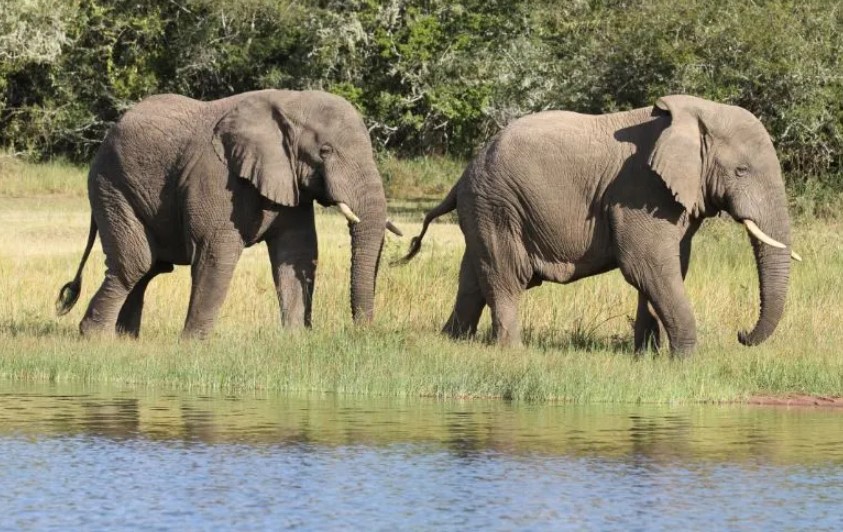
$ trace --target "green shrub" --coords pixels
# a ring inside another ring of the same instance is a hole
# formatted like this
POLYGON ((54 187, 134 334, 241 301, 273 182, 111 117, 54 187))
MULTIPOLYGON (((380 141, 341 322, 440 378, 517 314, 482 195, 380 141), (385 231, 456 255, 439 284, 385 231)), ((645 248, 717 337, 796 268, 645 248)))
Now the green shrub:
POLYGON ((77 161, 88 161, 109 126, 134 102, 153 93, 175 92, 206 100, 264 87, 317 88, 340 94, 355 104, 366 117, 377 147, 401 155, 448 154, 464 158, 513 118, 549 107, 599 113, 650 105, 659 95, 682 92, 743 106, 760 116, 776 142, 792 191, 843 188, 843 9, 825 0, 745 2, 735 0, 225 0, 16 0, 0 5, 0 145, 41 158, 65 156, 77 161))

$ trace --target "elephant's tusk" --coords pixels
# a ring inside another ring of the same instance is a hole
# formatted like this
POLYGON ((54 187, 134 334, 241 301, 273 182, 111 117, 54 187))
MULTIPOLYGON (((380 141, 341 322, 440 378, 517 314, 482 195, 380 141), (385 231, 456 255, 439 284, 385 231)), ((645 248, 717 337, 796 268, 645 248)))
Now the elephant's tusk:
POLYGON ((792 259, 800 262, 802 261, 802 257, 797 253, 796 252, 791 250, 791 251, 790 255, 792 259))
POLYGON ((339 210, 345 217, 350 223, 360 223, 360 218, 354 214, 354 213, 347 204, 340 202, 336 204, 339 210))
POLYGON ((386 229, 387 229, 394 234, 400 237, 403 237, 403 233, 391 220, 387 219, 386 222, 386 229))
POLYGON ((756 238, 762 242, 767 244, 773 247, 780 248, 784 248, 787 246, 779 242, 764 233, 753 221, 748 219, 744 219, 743 222, 749 232, 756 238))

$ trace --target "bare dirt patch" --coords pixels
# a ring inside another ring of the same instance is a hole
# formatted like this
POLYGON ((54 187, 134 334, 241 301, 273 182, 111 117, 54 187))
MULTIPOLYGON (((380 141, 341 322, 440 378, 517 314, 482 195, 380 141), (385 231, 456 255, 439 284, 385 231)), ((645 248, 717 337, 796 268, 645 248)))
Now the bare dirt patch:
POLYGON ((750 397, 746 402, 747 404, 773 406, 802 407, 822 407, 843 408, 843 397, 836 397, 803 395, 771 396, 759 395, 750 397))

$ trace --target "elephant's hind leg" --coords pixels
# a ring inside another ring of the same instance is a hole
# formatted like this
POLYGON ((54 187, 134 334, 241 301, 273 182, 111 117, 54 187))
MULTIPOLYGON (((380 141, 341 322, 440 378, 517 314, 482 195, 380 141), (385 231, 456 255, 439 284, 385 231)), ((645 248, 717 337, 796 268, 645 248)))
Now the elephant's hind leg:
POLYGON ((495 340, 498 345, 506 347, 521 347, 521 329, 518 315, 518 311, 521 292, 510 292, 498 291, 492 293, 488 298, 490 308, 492 316, 492 333, 495 340))
POLYGON ((238 233, 233 230, 221 230, 216 233, 211 241, 199 243, 191 269, 192 285, 188 313, 182 334, 183 338, 204 338, 211 332, 219 310, 225 298, 238 260, 245 246, 238 233))
POLYGON ((84 336, 88 336, 114 330, 116 325, 118 314, 132 287, 127 285, 116 274, 109 270, 105 275, 105 279, 91 301, 79 327, 80 331, 84 336))
POLYGON ((454 308, 448 320, 443 328, 442 332, 456 339, 470 337, 476 334, 477 326, 486 303, 479 284, 476 271, 467 250, 463 257, 460 270, 458 291, 454 308))
POLYGON ((94 196, 92 206, 106 258, 106 272, 103 282, 91 301, 80 325, 80 332, 84 335, 115 332, 119 313, 129 295, 136 285, 153 266, 154 261, 148 235, 142 223, 136 216, 129 203, 118 193, 111 191, 108 208, 101 204, 101 198, 94 196))
POLYGON ((491 312, 492 322, 492 335, 498 345, 506 347, 521 347, 521 328, 518 313, 520 299, 532 278, 532 274, 526 261, 521 261, 518 257, 526 257, 526 253, 518 254, 510 252, 510 254, 499 253, 484 274, 479 277, 481 289, 491 312))
POLYGON ((658 351, 661 343, 659 322, 654 310, 651 306, 647 297, 642 291, 639 290, 638 305, 634 327, 634 347, 636 353, 643 353, 651 346, 654 351, 658 351))
POLYGON ((119 313, 116 326, 118 335, 119 334, 137 338, 139 335, 144 303, 145 292, 150 281, 159 274, 172 272, 174 268, 171 263, 156 262, 152 269, 136 284, 129 294, 119 313))

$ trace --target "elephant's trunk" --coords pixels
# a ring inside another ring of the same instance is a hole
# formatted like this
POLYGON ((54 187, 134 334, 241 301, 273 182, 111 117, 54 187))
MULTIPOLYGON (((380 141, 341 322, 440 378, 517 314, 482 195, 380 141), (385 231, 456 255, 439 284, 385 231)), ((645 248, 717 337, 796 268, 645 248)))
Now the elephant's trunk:
POLYGON ((352 315, 355 323, 366 323, 372 320, 374 312, 374 301, 376 281, 384 238, 386 223, 386 203, 383 187, 379 176, 375 170, 373 179, 368 179, 365 189, 361 191, 360 199, 349 205, 361 220, 350 225, 351 245, 352 252, 351 261, 351 279, 350 288, 352 315))
MULTIPOLYGON (((787 246, 783 248, 778 248, 751 237, 758 272, 760 296, 760 315, 753 329, 748 332, 744 331, 739 333, 738 338, 741 343, 748 346, 760 344, 764 341, 773 333, 782 317, 788 286, 791 255, 790 244, 790 230, 789 221, 786 214, 770 220, 760 220, 756 222, 763 232, 787 246)), ((786 206, 781 209, 773 211, 786 213, 786 206)))

